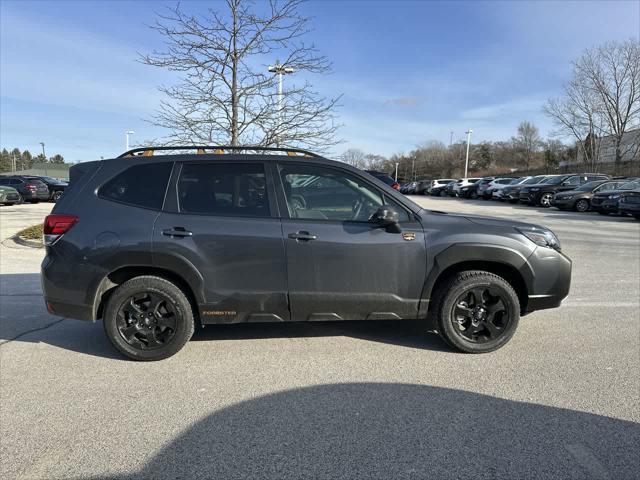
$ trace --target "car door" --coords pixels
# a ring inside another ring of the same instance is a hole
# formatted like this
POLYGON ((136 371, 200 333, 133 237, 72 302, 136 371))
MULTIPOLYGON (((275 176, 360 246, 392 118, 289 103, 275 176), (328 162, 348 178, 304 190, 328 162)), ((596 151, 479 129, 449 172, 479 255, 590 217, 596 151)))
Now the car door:
POLYGON ((389 195, 364 176, 337 167, 305 163, 284 162, 276 166, 275 178, 279 188, 279 201, 283 215, 282 228, 285 243, 291 316, 293 320, 339 320, 416 318, 426 270, 426 250, 422 227, 411 212, 392 200, 389 195), (369 222, 369 218, 382 204, 393 204, 401 213, 401 233, 392 233, 369 222), (303 181, 320 183, 331 188, 332 194, 322 199, 317 198, 319 192, 307 200, 304 191, 295 187, 303 181))
POLYGON ((159 215, 154 228, 154 264, 173 271, 183 270, 201 284, 201 297, 200 313, 203 323, 229 323, 251 321, 284 321, 289 319, 285 257, 281 226, 272 189, 268 186, 264 162, 235 161, 187 162, 178 165, 172 177, 164 211, 159 215))

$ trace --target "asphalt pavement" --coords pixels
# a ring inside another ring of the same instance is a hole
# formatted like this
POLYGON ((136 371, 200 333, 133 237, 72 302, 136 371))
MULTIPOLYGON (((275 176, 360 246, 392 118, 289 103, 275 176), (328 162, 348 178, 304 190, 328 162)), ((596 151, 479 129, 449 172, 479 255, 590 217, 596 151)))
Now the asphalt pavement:
POLYGON ((46 204, 0 207, 0 477, 9 479, 142 478, 293 478, 556 478, 633 479, 640 474, 640 223, 632 219, 555 211, 482 201, 413 197, 418 203, 439 210, 505 217, 542 224, 556 231, 574 267, 571 293, 561 308, 524 316, 512 341, 500 351, 480 356, 454 353, 437 336, 425 333, 420 322, 347 322, 335 323, 224 325, 200 330, 182 351, 167 361, 137 364, 120 357, 106 339, 101 324, 59 319, 45 313, 38 275, 43 250, 17 246, 8 238, 19 229, 41 221, 52 205, 46 204))

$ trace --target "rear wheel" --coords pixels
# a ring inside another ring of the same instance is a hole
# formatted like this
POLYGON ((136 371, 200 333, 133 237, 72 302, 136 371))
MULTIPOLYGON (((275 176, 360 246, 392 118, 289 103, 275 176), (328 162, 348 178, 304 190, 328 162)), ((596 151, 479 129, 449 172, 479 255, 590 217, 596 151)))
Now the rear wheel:
POLYGON ((52 195, 52 199, 55 203, 56 202, 59 200, 63 193, 62 191, 55 191, 52 195))
POLYGON ((440 196, 443 197, 449 196, 448 195, 448 193, 444 190, 443 190, 440 192, 440 196))
POLYGON ((581 212, 585 212, 589 210, 590 204, 589 206, 589 201, 585 199, 581 199, 576 202, 574 207, 576 211, 581 212))
POLYGON ((472 191, 470 195, 470 198, 473 199, 477 199, 478 197, 478 196, 477 192, 473 191, 472 191))
POLYGON ((454 348, 467 353, 484 353, 496 350, 505 345, 515 333, 520 318, 520 306, 518 297, 512 286, 503 278, 485 271, 465 271, 457 274, 440 286, 434 295, 433 313, 436 315, 438 330, 443 339, 454 348))
POLYGON ((106 307, 103 321, 106 334, 115 347, 124 355, 135 360, 149 361, 167 358, 178 352, 190 339, 194 330, 194 320, 192 307, 184 292, 172 283, 162 278, 153 276, 142 276, 131 279, 119 286, 109 300, 106 307))

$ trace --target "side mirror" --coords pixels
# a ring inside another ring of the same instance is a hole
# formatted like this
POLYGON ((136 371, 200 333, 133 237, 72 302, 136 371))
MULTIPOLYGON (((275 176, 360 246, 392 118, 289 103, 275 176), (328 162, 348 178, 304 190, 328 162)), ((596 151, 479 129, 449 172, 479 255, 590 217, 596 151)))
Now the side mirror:
POLYGON ((400 214, 395 207, 388 205, 381 205, 378 209, 370 218, 369 221, 378 225, 379 227, 384 228, 389 232, 394 233, 400 233, 401 229, 399 223, 400 214))

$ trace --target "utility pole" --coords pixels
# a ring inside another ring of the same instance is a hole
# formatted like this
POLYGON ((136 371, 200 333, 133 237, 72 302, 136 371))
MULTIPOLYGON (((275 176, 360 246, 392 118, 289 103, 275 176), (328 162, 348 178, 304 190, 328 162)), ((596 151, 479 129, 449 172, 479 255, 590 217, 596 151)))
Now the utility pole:
MULTIPOLYGON (((278 62, 280 61, 276 59, 276 64, 268 67, 268 71, 272 73, 276 73, 278 76, 278 115, 279 119, 278 132, 282 126, 283 102, 283 75, 295 73, 294 69, 290 67, 286 67, 278 62)), ((280 147, 280 135, 276 135, 276 146, 280 147)))
POLYGON ((474 130, 470 129, 466 132, 467 136, 467 146, 466 153, 465 168, 464 177, 466 180, 468 173, 468 162, 469 158, 470 138, 473 131, 474 130))

